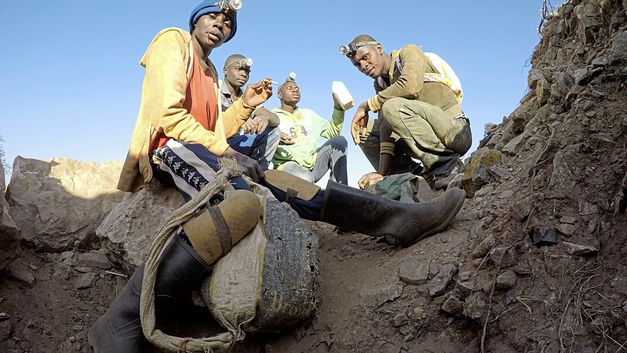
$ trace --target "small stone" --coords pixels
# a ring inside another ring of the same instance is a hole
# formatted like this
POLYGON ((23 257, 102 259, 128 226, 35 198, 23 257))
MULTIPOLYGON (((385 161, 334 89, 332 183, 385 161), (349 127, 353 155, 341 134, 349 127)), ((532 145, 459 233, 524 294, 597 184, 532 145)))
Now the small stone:
POLYGON ((598 251, 598 249, 592 246, 582 245, 572 243, 563 241, 565 242, 561 242, 565 245, 565 250, 568 254, 576 256, 587 256, 596 254, 598 251))
POLYGON ((399 272, 399 276, 400 280, 408 284, 413 285, 419 285, 423 284, 427 282, 429 278, 429 267, 430 261, 421 260, 416 258, 410 258, 402 263, 399 272))
POLYGON ((396 328, 400 327, 408 323, 409 322, 409 318, 406 313, 400 313, 396 315, 395 315, 392 321, 392 326, 396 328))
POLYGON ((486 305, 484 297, 482 293, 477 292, 472 294, 465 300, 463 312, 464 316, 474 320, 480 321, 483 316, 485 312, 485 305, 486 305))
POLYGON ((556 226, 556 230, 560 233, 568 236, 572 236, 573 235, 575 231, 575 227, 571 224, 561 223, 557 225, 556 226))
POLYGON ((10 263, 5 269, 8 278, 29 286, 32 286, 35 280, 34 276, 28 267, 21 259, 17 259, 10 263))
POLYGON ((515 272, 510 270, 506 270, 506 271, 499 275, 496 280, 496 288, 502 290, 508 290, 514 287, 516 283, 517 279, 515 272))
POLYGON ((560 220, 562 223, 573 224, 576 222, 576 218, 572 216, 562 216, 560 220))
POLYGON ((498 247, 491 250, 489 255, 492 262, 495 266, 499 266, 503 268, 513 266, 517 263, 517 257, 515 248, 509 248, 504 246, 502 247, 498 247))
POLYGON ((597 214, 599 213, 598 208, 597 206, 589 202, 584 200, 580 200, 579 205, 579 211, 581 215, 592 215, 597 214))
POLYGON ((3 342, 10 338, 12 333, 12 326, 11 322, 7 320, 8 321, 4 321, 0 322, 0 342, 3 342))
POLYGON ((96 277, 96 273, 87 273, 80 275, 77 280, 75 286, 78 289, 84 289, 92 287, 94 283, 96 277))
POLYGON ((508 306, 517 301, 519 297, 522 293, 520 290, 513 289, 508 291, 505 294, 505 305, 508 306))
POLYGON ((440 295, 444 292, 449 283, 452 281, 453 277, 457 271, 457 266, 453 264, 444 264, 441 268, 437 275, 431 280, 430 284, 429 293, 432 297, 440 295))
POLYGON ((623 304, 623 311, 627 313, 627 299, 623 304))
POLYGON ((92 251, 88 253, 82 253, 78 255, 77 266, 86 267, 96 268, 106 270, 111 268, 112 264, 104 253, 97 251, 92 251))
POLYGON ((449 296, 446 300, 442 306, 441 310, 449 314, 453 315, 462 313, 463 309, 463 302, 461 302, 458 298, 454 296, 449 296))
POLYGON ((608 64, 608 60, 605 58, 596 58, 592 60, 591 65, 594 67, 600 67, 605 66, 608 64))
POLYGON ((471 255, 474 258, 481 258, 485 256, 493 247, 496 243, 495 239, 492 235, 488 235, 473 251, 471 255))
POLYGON ((557 235, 555 229, 547 227, 535 227, 531 232, 532 240, 532 244, 533 244, 539 247, 542 246, 554 245, 557 244, 557 235))

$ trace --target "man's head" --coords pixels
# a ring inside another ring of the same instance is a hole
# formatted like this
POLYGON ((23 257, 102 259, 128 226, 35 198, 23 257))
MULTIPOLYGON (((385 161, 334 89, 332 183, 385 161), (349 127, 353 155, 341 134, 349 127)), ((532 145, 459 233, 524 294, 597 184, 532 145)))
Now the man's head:
POLYGON ((384 51, 381 45, 372 37, 368 35, 358 35, 347 45, 340 46, 340 52, 348 57, 353 65, 358 68, 359 71, 370 77, 375 78, 381 76, 382 74, 386 74, 386 70, 384 56, 384 51))
POLYGON ((282 104, 282 105, 286 105, 294 107, 297 105, 301 98, 300 94, 300 90, 294 79, 288 79, 279 87, 277 95, 282 104))
POLYGON ((248 80, 251 69, 252 61, 251 59, 247 58, 240 54, 233 54, 228 57, 225 62, 223 70, 224 76, 225 81, 232 87, 236 88, 240 88, 244 86, 248 80))
POLYGON ((192 35, 205 50, 215 48, 228 41, 235 35, 237 28, 237 10, 228 4, 234 1, 228 1, 205 0, 198 5, 190 14, 189 24, 192 35))

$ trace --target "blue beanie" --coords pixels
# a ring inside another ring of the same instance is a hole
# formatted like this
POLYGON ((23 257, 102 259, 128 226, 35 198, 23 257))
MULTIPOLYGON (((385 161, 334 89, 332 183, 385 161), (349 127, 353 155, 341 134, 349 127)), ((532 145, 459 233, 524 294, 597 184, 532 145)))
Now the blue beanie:
POLYGON ((195 25, 199 18, 204 15, 211 13, 223 13, 231 19, 232 24, 231 31, 230 35, 226 38, 225 42, 227 42, 235 35, 237 28, 237 12, 232 10, 222 11, 220 5, 221 1, 213 0, 205 0, 200 3, 191 13, 189 23, 190 32, 192 32, 195 25))

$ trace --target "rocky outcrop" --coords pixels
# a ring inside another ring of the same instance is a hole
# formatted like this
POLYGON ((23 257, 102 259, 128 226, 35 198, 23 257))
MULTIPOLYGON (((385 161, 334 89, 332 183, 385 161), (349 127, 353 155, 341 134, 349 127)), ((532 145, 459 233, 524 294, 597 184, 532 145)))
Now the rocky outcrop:
POLYGON ((2 163, 0 163, 0 270, 4 268, 18 255, 20 247, 20 231, 16 224, 10 215, 9 210, 9 205, 5 199, 5 189, 4 169, 2 163))
POLYGON ((129 271, 139 264, 143 263, 152 243, 162 224, 184 201, 177 189, 163 187, 156 183, 151 183, 145 188, 133 193, 126 193, 120 203, 116 205, 97 228, 96 233, 112 259, 126 267, 129 271))
POLYGON ((121 162, 98 163, 81 162, 66 158, 56 158, 46 161, 17 157, 14 162, 12 177, 7 192, 7 199, 10 206, 10 213, 15 222, 21 230, 24 243, 44 251, 61 251, 77 247, 89 248, 96 238, 95 230, 109 212, 123 198, 123 193, 116 189, 117 179, 121 169, 121 162))

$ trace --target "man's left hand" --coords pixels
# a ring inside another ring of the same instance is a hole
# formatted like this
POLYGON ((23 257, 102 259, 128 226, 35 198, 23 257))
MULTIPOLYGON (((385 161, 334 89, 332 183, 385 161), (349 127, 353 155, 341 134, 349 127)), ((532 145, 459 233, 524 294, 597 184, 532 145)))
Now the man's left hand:
POLYGON ((269 99, 272 95, 272 78, 267 78, 262 80, 255 84, 248 85, 241 98, 245 105, 251 107, 255 107, 263 103, 269 99))
POLYGON ((384 178, 384 176, 383 176, 377 172, 371 172, 364 175, 359 179, 358 184, 358 185, 361 190, 365 190, 368 186, 376 184, 384 178))

